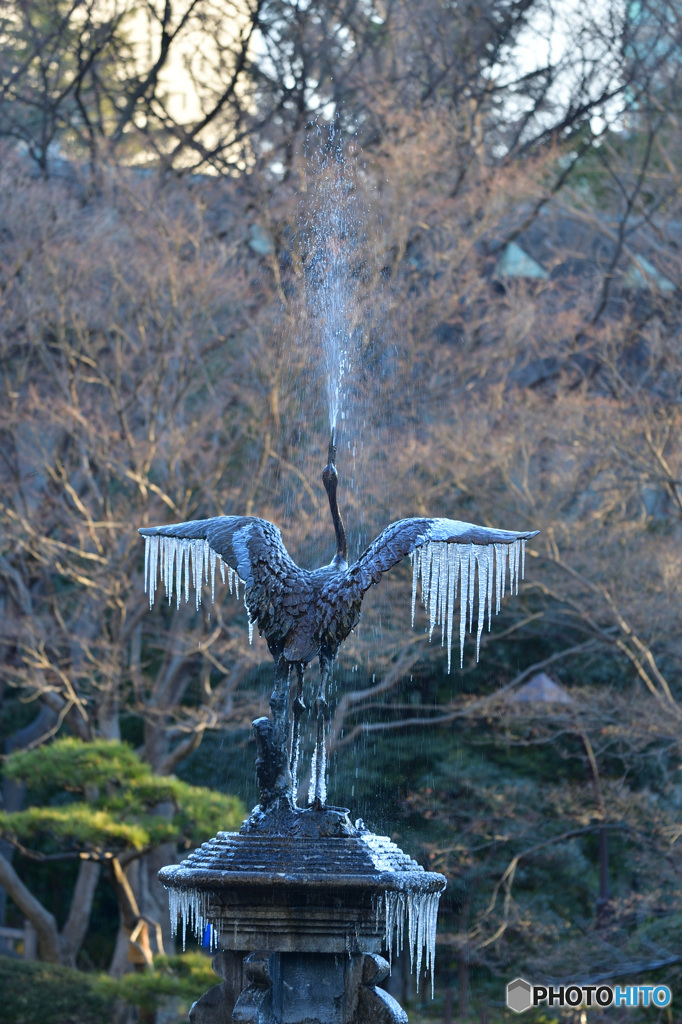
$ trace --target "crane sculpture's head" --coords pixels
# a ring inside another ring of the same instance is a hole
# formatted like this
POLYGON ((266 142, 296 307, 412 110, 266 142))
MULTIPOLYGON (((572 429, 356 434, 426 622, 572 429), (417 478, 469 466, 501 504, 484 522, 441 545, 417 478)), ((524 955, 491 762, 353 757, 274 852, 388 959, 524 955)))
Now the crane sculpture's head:
POLYGON ((338 476, 335 463, 337 451, 335 430, 333 429, 331 434, 328 452, 328 462, 323 471, 322 478, 328 498, 336 536, 336 553, 332 562, 332 566, 342 571, 347 568, 347 543, 344 525, 338 507, 337 498, 338 476))

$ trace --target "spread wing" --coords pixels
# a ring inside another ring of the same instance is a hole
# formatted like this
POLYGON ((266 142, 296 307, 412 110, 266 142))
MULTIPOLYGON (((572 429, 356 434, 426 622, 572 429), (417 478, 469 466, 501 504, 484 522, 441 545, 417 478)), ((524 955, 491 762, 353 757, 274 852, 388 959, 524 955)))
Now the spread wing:
POLYGON ((296 565, 285 548, 279 529, 271 522, 256 517, 222 516, 166 526, 143 528, 138 531, 145 537, 145 586, 152 607, 159 573, 170 601, 175 587, 178 607, 184 586, 185 601, 189 600, 190 580, 195 591, 196 607, 200 606, 203 583, 210 583, 213 599, 215 592, 216 569, 220 571, 222 580, 238 593, 239 581, 243 582, 250 624, 256 623, 270 642, 277 642, 286 636, 294 623, 299 603, 309 589, 308 578, 310 574, 296 565))
POLYGON ((460 652, 463 647, 467 621, 472 629, 476 581, 478 585, 477 656, 487 607, 489 629, 492 612, 493 587, 495 590, 495 610, 499 611, 506 584, 507 562, 509 566, 510 592, 518 592, 518 583, 524 572, 525 541, 536 535, 538 531, 520 532, 500 530, 444 518, 410 518, 395 522, 383 530, 337 583, 330 585, 329 606, 324 627, 333 632, 335 624, 347 621, 346 608, 359 607, 363 594, 407 554, 411 556, 413 565, 412 618, 413 623, 419 581, 432 635, 436 625, 441 625, 443 645, 447 636, 449 672, 452 640, 454 605, 459 593, 460 609, 460 652))

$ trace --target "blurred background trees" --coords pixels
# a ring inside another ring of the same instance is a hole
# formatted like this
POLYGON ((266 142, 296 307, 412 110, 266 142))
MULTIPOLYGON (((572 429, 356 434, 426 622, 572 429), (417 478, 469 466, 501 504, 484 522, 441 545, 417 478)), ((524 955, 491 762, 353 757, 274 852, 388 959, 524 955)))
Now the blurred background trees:
MULTIPOLYGON (((521 597, 505 604, 475 663, 472 644, 448 677, 437 631, 431 643, 422 617, 409 632, 409 570, 399 568, 372 597, 338 664, 330 793, 451 878, 443 903, 436 1012, 491 1013, 512 976, 675 980, 679 971, 680 516, 682 511, 680 292, 680 26, 677 6, 662 2, 579 10, 562 3, 294 2, 37 0, 3 5, 0 59, 0 357, 0 607, 2 729, 6 752, 40 749, 70 736, 85 745, 125 741, 152 771, 256 800, 248 724, 266 705, 270 662, 261 640, 249 646, 242 602, 228 596, 200 609, 146 608, 138 526, 225 513, 260 515, 278 522, 294 558, 315 565, 331 554, 331 533, 319 480, 327 443, 325 366, 306 294, 324 281, 326 259, 308 226, 336 153, 343 152, 343 181, 358 227, 345 239, 352 366, 341 433, 342 505, 355 554, 390 520, 412 514, 448 515, 511 528, 538 528, 521 597)), ((128 940, 113 892, 98 876, 91 929, 79 966, 122 969, 128 940)), ((142 918, 161 924, 166 952, 172 949, 155 870, 182 853, 172 838, 131 861, 127 878, 142 918)), ((2 855, 63 929, 69 900, 51 906, 61 866, 37 865, 17 831, 4 826, 2 855)), ((5 816, 60 804, 58 792, 36 794, 8 772, 2 781, 5 816)), ((40 833, 34 854, 52 855, 55 838, 40 833)), ((21 923, 16 903, 7 902, 6 922, 21 923)), ((391 984, 409 986, 399 967, 391 984)))

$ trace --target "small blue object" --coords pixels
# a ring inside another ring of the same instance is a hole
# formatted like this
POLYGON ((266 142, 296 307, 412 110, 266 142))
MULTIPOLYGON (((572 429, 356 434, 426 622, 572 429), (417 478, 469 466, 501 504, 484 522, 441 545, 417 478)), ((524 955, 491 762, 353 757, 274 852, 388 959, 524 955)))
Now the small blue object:
POLYGON ((206 948, 210 948, 212 943, 213 933, 213 926, 209 923, 207 923, 204 930, 202 942, 202 947, 206 948))

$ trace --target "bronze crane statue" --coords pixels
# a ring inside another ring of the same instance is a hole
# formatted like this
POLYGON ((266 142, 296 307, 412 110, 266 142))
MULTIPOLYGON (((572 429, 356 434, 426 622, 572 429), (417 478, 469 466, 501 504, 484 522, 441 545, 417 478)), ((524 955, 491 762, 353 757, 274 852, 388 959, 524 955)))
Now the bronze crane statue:
POLYGON ((145 579, 152 605, 159 569, 170 599, 175 582, 179 605, 184 573, 185 600, 189 599, 190 563, 198 608, 204 579, 214 588, 217 564, 224 579, 226 567, 230 583, 242 581, 251 630, 256 624, 275 662, 274 687, 270 702, 272 718, 259 718, 253 723, 258 747, 257 767, 261 811, 296 810, 294 791, 299 743, 299 723, 303 710, 303 675, 305 667, 317 657, 320 665, 320 681, 315 703, 317 742, 313 759, 310 804, 315 811, 325 808, 325 741, 326 683, 339 647, 358 623, 363 596, 393 566, 409 554, 413 559, 413 613, 419 573, 422 577, 422 591, 433 629, 437 620, 448 627, 448 641, 451 645, 453 603, 460 578, 460 647, 468 615, 471 629, 475 572, 478 568, 478 638, 479 644, 487 602, 489 624, 494 577, 497 585, 497 610, 504 587, 507 551, 512 591, 524 569, 518 564, 526 541, 539 532, 511 532, 443 518, 409 518, 396 521, 383 530, 352 565, 348 566, 346 535, 337 500, 336 439, 333 431, 322 478, 329 502, 336 538, 336 552, 331 563, 311 572, 296 565, 285 548, 279 528, 267 520, 249 516, 224 516, 138 530, 146 538, 145 579), (292 667, 296 676, 296 686, 290 687, 292 667))

